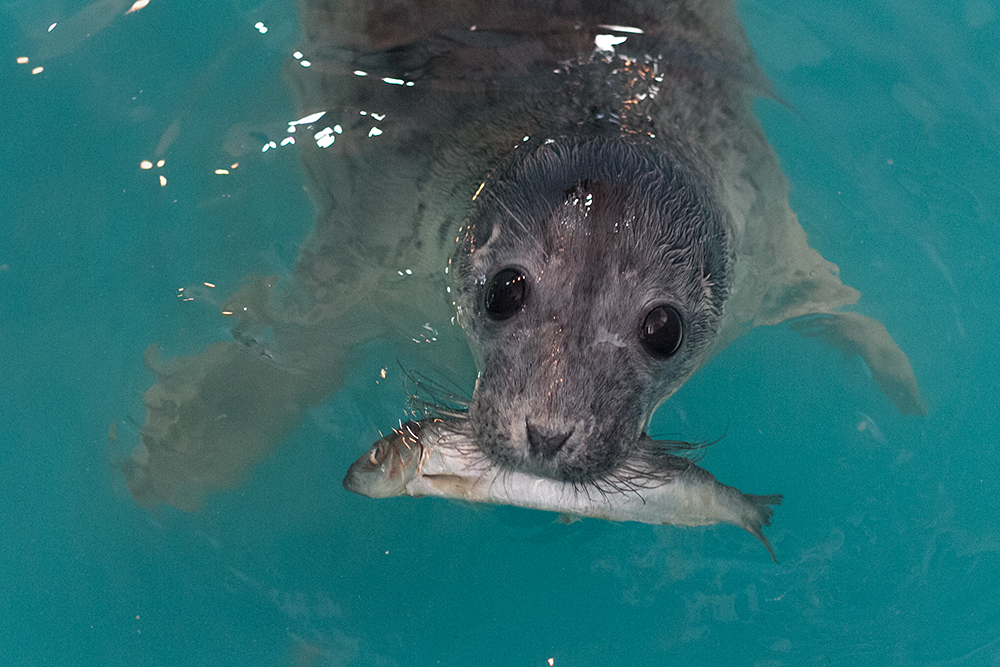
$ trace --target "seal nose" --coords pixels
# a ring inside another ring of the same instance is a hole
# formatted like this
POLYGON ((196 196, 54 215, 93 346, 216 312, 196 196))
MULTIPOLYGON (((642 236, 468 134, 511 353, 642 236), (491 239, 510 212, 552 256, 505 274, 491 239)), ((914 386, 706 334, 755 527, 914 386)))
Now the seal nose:
POLYGON ((527 437, 529 445, 529 452, 532 457, 540 457, 547 460, 551 460, 566 443, 573 431, 563 433, 555 432, 539 427, 533 426, 530 422, 526 422, 527 437))

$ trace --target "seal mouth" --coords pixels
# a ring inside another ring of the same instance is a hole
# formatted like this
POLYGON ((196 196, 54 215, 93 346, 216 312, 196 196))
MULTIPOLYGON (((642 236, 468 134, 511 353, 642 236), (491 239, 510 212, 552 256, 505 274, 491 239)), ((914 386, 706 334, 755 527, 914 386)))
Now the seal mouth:
POLYGON ((633 493, 645 488, 658 486, 697 459, 683 458, 705 447, 710 443, 654 439, 642 431, 634 438, 610 441, 599 430, 581 425, 569 430, 547 430, 532 423, 530 418, 524 420, 523 436, 520 440, 500 434, 494 425, 480 422, 467 413, 465 417, 471 444, 489 461, 503 469, 564 482, 581 489, 591 489, 603 495, 618 493, 633 493))
POLYGON ((642 431, 634 438, 611 437, 593 423, 566 424, 561 428, 534 422, 528 415, 522 421, 520 441, 507 435, 488 419, 479 419, 472 409, 474 401, 445 388, 423 375, 407 371, 405 376, 415 387, 408 399, 408 407, 415 417, 449 420, 468 441, 462 445, 482 455, 484 459, 503 469, 556 480, 605 495, 620 493, 637 493, 664 483, 698 459, 697 452, 716 441, 696 442, 652 438, 642 431))
POLYGON ((582 464, 578 460, 556 464, 533 457, 527 458, 515 455, 512 447, 484 448, 480 439, 475 435, 476 428, 473 422, 469 430, 472 440, 469 444, 481 452, 486 459, 505 470, 544 477, 568 484, 581 491, 594 493, 604 497, 615 495, 642 495, 643 491, 668 483, 697 462, 700 451, 716 441, 694 442, 651 438, 643 432, 637 439, 620 447, 618 456, 601 467, 586 459, 582 464))

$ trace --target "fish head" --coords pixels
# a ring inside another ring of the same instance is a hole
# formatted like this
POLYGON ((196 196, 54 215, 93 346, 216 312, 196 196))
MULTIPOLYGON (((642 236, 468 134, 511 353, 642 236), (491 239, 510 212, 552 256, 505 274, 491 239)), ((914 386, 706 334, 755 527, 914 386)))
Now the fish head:
POLYGON ((343 481, 343 485, 348 491, 373 498, 383 498, 404 495, 406 485, 415 477, 419 465, 422 448, 420 440, 421 424, 409 421, 393 432, 377 441, 369 450, 351 465, 343 481))

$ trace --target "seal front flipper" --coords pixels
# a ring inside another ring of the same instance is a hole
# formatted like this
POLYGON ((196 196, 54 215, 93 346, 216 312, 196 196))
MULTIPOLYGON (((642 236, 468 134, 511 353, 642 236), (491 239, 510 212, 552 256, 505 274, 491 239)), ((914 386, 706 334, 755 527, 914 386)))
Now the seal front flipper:
POLYGON ((200 353, 161 360, 156 344, 149 347, 144 356, 145 365, 157 375, 157 382, 145 392, 146 420, 131 459, 121 466, 132 495, 138 503, 151 508, 164 502, 184 511, 197 511, 206 492, 239 486, 251 467, 268 456, 300 423, 306 410, 340 385, 347 356, 359 337, 372 331, 351 308, 332 313, 309 309, 310 320, 274 296, 275 278, 267 277, 250 281, 222 306, 222 313, 239 318, 231 330, 235 341, 217 341, 200 353), (261 340, 268 329, 273 333, 273 342, 264 345, 261 340))
POLYGON ((880 322, 854 312, 836 311, 841 307, 853 305, 860 296, 860 292, 840 282, 837 266, 823 259, 815 250, 806 246, 796 260, 801 264, 790 268, 780 265, 769 267, 769 272, 759 272, 746 282, 730 301, 731 315, 719 339, 724 345, 751 327, 778 324, 791 319, 793 329, 805 336, 818 339, 824 344, 841 350, 848 357, 860 355, 869 368, 878 387, 904 415, 925 415, 915 376, 907 357, 880 322), (766 291, 757 288, 765 276, 774 281, 766 291), (754 313, 750 316, 741 315, 747 312, 754 313))
POLYGON ((838 312, 800 320, 792 322, 792 328, 806 336, 820 339, 824 344, 840 349, 847 357, 860 355, 871 371, 877 385, 895 404, 903 414, 924 415, 926 411, 921 402, 915 377, 907 357, 897 345, 885 327, 880 322, 854 312, 838 312))
POLYGON ((307 405, 304 397, 307 380, 304 375, 282 366, 249 346, 230 342, 216 342, 199 355, 175 357, 165 362, 160 360, 157 345, 150 346, 145 355, 146 365, 158 375, 158 382, 143 395, 147 410, 146 420, 130 462, 122 467, 129 489, 138 503, 151 507, 164 502, 184 511, 197 511, 206 491, 236 487, 254 464, 265 458, 284 437, 298 426, 307 405))
POLYGON ((839 310, 856 304, 862 293, 841 281, 838 267, 809 245, 807 235, 787 202, 788 182, 778 168, 774 155, 759 136, 760 141, 747 152, 747 163, 754 169, 745 169, 741 176, 749 186, 743 191, 753 193, 748 199, 749 212, 743 225, 737 224, 736 277, 714 351, 718 351, 753 327, 778 324, 790 320, 809 318, 793 324, 793 328, 840 349, 848 356, 861 355, 871 370, 878 386, 904 414, 924 414, 914 376, 908 360, 881 323, 861 315, 839 310))

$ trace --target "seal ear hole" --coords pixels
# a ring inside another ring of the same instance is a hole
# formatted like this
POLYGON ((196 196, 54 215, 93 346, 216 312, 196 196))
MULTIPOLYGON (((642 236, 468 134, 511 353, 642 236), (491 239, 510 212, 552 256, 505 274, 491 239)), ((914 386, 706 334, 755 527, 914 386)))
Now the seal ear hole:
POLYGON ((639 331, 639 337, 643 346, 650 355, 658 359, 666 359, 674 355, 679 349, 683 339, 683 322, 679 313, 675 308, 669 305, 659 305, 650 310, 645 317, 639 331))
POLYGON ((506 320, 520 312, 524 307, 528 297, 528 281, 526 275, 521 269, 514 267, 508 267, 498 272, 489 282, 485 290, 484 303, 485 311, 491 319, 498 321, 506 320))

